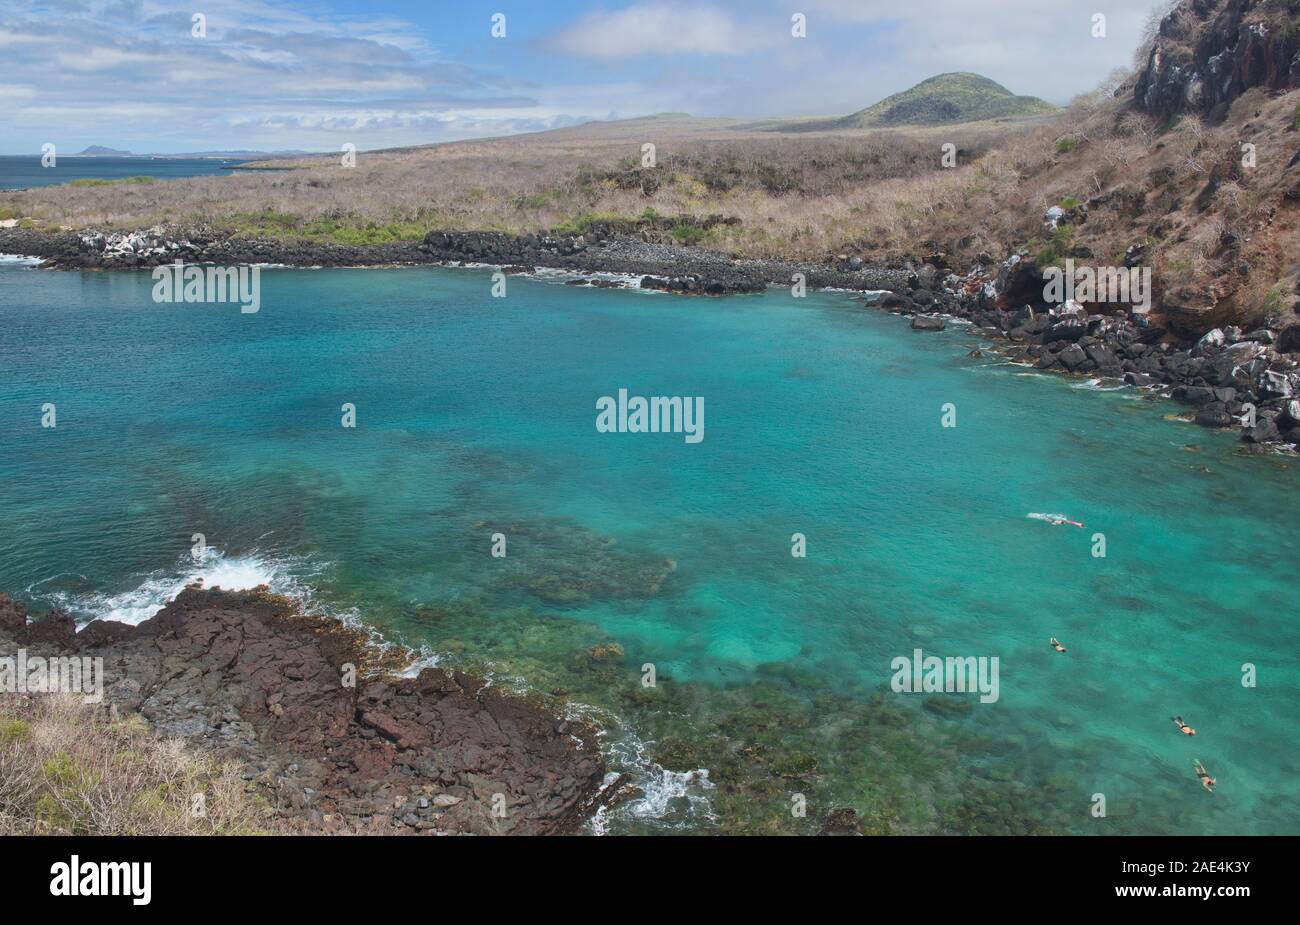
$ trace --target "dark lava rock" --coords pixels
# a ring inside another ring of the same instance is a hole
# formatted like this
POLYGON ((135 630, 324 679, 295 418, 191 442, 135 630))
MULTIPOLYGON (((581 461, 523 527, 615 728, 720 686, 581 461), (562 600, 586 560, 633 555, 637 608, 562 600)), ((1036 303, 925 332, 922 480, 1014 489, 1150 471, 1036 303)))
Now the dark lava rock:
POLYGON ((1087 326, 1084 321, 1077 319, 1065 319, 1050 325, 1044 333, 1043 338, 1043 343, 1053 343, 1059 341, 1066 341, 1073 342, 1078 340, 1087 333, 1087 326))
POLYGON ((1069 371, 1077 371, 1084 365, 1088 358, 1086 352, 1077 344, 1072 343, 1067 346, 1057 354, 1057 358, 1061 364, 1069 371))
POLYGON ((911 328, 914 330, 927 331, 941 331, 945 329, 946 323, 942 317, 931 315, 915 315, 911 321, 911 328))
POLYGON ((391 675, 394 650, 378 651, 362 635, 336 621, 302 614, 289 601, 262 591, 228 592, 190 587, 152 618, 136 626, 96 622, 74 636, 64 615, 19 624, 23 608, 0 596, 0 651, 25 644, 31 655, 75 655, 104 658, 105 708, 118 714, 138 711, 159 735, 174 736, 245 766, 245 776, 281 817, 307 831, 319 826, 322 812, 342 819, 349 831, 373 833, 416 832, 410 816, 419 808, 418 830, 434 833, 541 834, 573 832, 601 802, 604 768, 592 729, 574 728, 534 704, 462 673, 426 667, 415 678, 391 675))
POLYGON ((1189 110, 1217 121, 1222 119, 1229 105, 1246 91, 1259 86, 1276 91, 1300 87, 1300 35, 1292 28, 1279 28, 1277 22, 1267 22, 1264 10, 1245 0, 1198 0, 1178 4, 1160 23, 1144 69, 1139 73, 1133 93, 1134 104, 1162 120, 1189 110))
POLYGON ((1276 422, 1272 420, 1261 420, 1252 428, 1246 429, 1242 435, 1242 440, 1251 443, 1269 443, 1277 441, 1281 436, 1276 422))
POLYGON ((1238 421, 1224 410, 1207 407, 1199 410, 1194 419, 1194 423, 1201 426, 1219 428, 1229 427, 1238 421))

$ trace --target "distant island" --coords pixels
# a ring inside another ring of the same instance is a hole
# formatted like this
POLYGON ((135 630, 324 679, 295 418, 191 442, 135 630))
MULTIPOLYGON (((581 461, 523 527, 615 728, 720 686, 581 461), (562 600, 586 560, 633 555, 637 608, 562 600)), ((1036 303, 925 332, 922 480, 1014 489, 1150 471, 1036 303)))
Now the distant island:
POLYGON ((243 159, 300 156, 306 156, 315 152, 301 150, 280 150, 268 152, 262 151, 240 150, 205 151, 166 154, 150 153, 141 154, 92 144, 79 153, 65 156, 80 157, 127 157, 193 159, 243 159))

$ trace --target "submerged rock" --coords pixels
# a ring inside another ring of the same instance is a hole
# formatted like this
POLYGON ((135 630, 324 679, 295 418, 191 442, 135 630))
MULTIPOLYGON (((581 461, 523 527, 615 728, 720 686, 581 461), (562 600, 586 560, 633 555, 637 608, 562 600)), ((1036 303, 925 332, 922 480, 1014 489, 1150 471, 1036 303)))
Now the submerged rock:
POLYGON ((822 836, 853 836, 861 834, 859 817, 855 809, 849 808, 838 808, 830 811, 827 816, 818 834, 822 836))

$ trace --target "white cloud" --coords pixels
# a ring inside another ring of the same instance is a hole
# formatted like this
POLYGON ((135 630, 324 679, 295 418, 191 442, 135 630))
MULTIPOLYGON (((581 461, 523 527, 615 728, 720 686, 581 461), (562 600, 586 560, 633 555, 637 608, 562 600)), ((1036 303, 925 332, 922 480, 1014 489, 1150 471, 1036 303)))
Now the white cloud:
POLYGON ((870 45, 870 55, 898 77, 891 92, 934 74, 952 71, 975 71, 1003 83, 1016 92, 1062 101, 1094 87, 1116 68, 1128 66, 1142 38, 1144 27, 1153 10, 1167 5, 1167 0, 913 0, 902 2, 875 0, 807 0, 810 35, 847 26, 872 28, 880 39, 870 45), (1100 12, 1106 17, 1106 37, 1093 37, 1093 17, 1100 12))
MULTIPOLYGON (((981 72, 1015 91, 1061 102, 1096 85, 1111 69, 1129 62, 1149 11, 1163 0, 1121 0, 1108 11, 1108 38, 1091 38, 1092 15, 1109 0, 691 0, 601 0, 612 7, 579 15, 554 4, 549 35, 514 46, 508 59, 461 50, 459 61, 436 46, 442 33, 365 9, 327 9, 320 0, 202 0, 209 38, 191 39, 189 7, 162 0, 66 0, 55 13, 49 0, 0 0, 1 94, 7 151, 31 151, 51 137, 142 150, 174 150, 201 147, 296 147, 335 150, 341 130, 362 148, 542 129, 592 118, 629 117, 664 111, 747 117, 850 113, 936 73, 959 70, 981 72), (808 38, 796 40, 789 32, 792 10, 808 14, 808 38)), ((429 7, 430 18, 473 14, 429 7)))
POLYGON ((618 11, 593 11, 551 37, 548 46, 562 53, 580 57, 615 60, 644 56, 701 55, 734 55, 747 54, 771 45, 777 37, 736 20, 727 10, 714 6, 645 1, 618 11))

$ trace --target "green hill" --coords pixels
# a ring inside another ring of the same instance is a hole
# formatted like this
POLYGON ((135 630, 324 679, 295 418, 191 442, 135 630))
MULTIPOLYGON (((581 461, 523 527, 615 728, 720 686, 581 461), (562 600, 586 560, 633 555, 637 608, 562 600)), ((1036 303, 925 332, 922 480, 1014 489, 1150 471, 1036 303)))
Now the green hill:
POLYGON ((833 121, 834 126, 840 128, 884 127, 906 125, 934 125, 1048 114, 1057 108, 1037 97, 1017 96, 996 82, 973 73, 947 73, 930 78, 907 90, 889 97, 868 108, 833 121))
POLYGON ((932 126, 999 119, 1013 119, 1047 115, 1057 111, 1057 107, 1037 97, 1015 95, 996 82, 976 74, 959 72, 938 75, 853 114, 838 118, 816 118, 754 125, 762 130, 781 132, 829 131, 910 126, 932 126))

